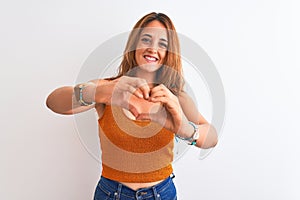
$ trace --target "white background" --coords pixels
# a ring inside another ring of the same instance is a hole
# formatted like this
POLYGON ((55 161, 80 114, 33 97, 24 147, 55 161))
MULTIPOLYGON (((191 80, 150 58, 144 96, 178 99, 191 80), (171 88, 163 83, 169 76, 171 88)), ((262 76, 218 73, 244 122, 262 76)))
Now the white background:
MULTIPOLYGON (((164 12, 170 16, 178 30, 198 43, 208 54, 216 65, 224 84, 226 97, 226 118, 219 142, 213 153, 203 160, 197 158, 198 150, 192 149, 174 165, 176 175, 175 182, 178 192, 179 200, 228 200, 268 199, 279 200, 286 199, 293 200, 300 199, 300 194, 297 190, 300 184, 299 139, 300 139, 298 126, 300 107, 299 82, 299 20, 299 6, 296 0, 266 0, 156 1, 95 1, 62 0, 42 1, 33 0, 23 1, 12 0, 0 2, 0 63, 1 69, 0 80, 1 90, 0 107, 1 126, 0 137, 0 199, 7 200, 25 199, 30 200, 91 200, 100 174, 100 165, 84 148, 78 136, 73 117, 54 114, 44 106, 46 97, 56 87, 73 84, 84 61, 93 50, 103 42, 113 36, 125 31, 129 31, 137 20, 150 11, 164 12)), ((201 101, 198 104, 204 115, 210 115, 201 101)))

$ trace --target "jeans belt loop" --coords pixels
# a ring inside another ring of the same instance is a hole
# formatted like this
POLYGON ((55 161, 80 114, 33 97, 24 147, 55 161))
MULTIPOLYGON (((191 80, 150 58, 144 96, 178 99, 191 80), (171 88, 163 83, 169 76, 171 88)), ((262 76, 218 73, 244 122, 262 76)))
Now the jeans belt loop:
POLYGON ((122 184, 120 183, 119 182, 118 187, 116 194, 115 192, 116 200, 120 200, 121 192, 122 188, 122 184))

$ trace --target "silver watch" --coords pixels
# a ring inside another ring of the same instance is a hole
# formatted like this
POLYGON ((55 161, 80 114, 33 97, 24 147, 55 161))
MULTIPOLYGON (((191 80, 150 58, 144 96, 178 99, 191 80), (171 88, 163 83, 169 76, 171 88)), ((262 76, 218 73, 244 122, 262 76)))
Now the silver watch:
POLYGON ((196 145, 196 143, 200 136, 199 129, 197 125, 192 122, 189 121, 189 124, 193 126, 194 130, 194 131, 191 137, 187 138, 182 137, 178 135, 175 136, 183 140, 188 141, 188 144, 191 145, 196 145))
POLYGON ((89 83, 81 83, 83 84, 79 84, 75 87, 78 87, 79 91, 78 98, 78 102, 79 102, 81 106, 89 106, 95 103, 96 102, 85 102, 83 99, 83 89, 88 86, 86 85, 89 83))
POLYGON ((189 141, 190 141, 189 145, 196 145, 197 141, 198 140, 200 135, 199 133, 199 129, 197 125, 190 121, 189 120, 189 124, 191 124, 193 126, 194 130, 193 134, 190 138, 189 141))

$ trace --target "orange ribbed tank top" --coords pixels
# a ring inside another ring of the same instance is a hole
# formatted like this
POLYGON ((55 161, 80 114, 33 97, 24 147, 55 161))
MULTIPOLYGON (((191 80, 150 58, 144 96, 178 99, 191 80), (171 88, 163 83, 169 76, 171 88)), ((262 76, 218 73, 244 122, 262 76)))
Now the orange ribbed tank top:
POLYGON ((129 119, 123 112, 122 108, 113 106, 106 105, 103 115, 98 121, 99 123, 99 135, 102 154, 102 176, 120 182, 133 182, 140 183, 157 181, 165 179, 173 172, 172 163, 173 160, 174 134, 160 125, 150 121, 140 121, 129 119))

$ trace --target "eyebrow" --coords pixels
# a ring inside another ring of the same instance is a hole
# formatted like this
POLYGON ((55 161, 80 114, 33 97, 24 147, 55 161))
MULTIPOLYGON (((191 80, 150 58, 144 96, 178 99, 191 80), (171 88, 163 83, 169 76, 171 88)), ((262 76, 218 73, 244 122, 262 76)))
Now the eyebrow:
MULTIPOLYGON (((142 36, 146 36, 152 38, 152 36, 151 35, 146 33, 147 34, 143 34, 142 36)), ((160 38, 161 41, 167 42, 169 41, 163 38, 160 38)))

